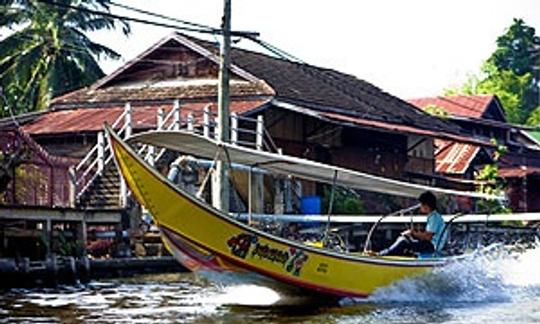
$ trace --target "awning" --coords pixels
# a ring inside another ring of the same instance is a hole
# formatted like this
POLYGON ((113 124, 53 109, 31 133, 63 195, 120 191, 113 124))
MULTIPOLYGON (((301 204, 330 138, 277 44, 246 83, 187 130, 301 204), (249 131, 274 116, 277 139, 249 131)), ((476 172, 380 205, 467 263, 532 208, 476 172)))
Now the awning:
POLYGON ((260 168, 284 175, 292 175, 303 179, 326 183, 335 183, 341 186, 375 192, 408 197, 417 197, 426 190, 441 195, 447 195, 464 196, 485 199, 503 199, 503 197, 427 186, 386 178, 344 168, 325 164, 305 159, 256 150, 216 141, 193 133, 182 131, 152 131, 139 134, 132 137, 128 142, 137 142, 162 147, 192 155, 209 159, 213 159, 219 150, 219 159, 260 168))

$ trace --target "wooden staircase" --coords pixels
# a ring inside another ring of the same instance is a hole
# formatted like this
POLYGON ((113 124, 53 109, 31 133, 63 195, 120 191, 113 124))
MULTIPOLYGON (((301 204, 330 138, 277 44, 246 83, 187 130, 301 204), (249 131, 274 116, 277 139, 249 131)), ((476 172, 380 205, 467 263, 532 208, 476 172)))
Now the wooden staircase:
POLYGON ((89 209, 119 209, 123 208, 120 199, 120 176, 115 164, 113 163, 108 163, 105 167, 101 175, 97 176, 96 178, 79 199, 78 206, 89 209))

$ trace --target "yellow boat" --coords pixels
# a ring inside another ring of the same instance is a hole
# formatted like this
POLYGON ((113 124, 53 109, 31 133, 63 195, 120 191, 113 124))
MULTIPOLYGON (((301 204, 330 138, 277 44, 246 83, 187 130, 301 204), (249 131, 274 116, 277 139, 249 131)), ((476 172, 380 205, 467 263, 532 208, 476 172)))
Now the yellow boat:
POLYGON ((434 258, 426 259, 379 257, 348 253, 342 253, 306 245, 269 234, 238 221, 179 188, 173 184, 144 161, 121 139, 110 128, 106 128, 117 165, 134 197, 149 210, 161 231, 164 240, 180 263, 194 271, 212 271, 218 273, 246 274, 261 280, 340 297, 367 297, 377 289, 404 278, 422 274, 431 269, 446 264, 447 260, 434 258))

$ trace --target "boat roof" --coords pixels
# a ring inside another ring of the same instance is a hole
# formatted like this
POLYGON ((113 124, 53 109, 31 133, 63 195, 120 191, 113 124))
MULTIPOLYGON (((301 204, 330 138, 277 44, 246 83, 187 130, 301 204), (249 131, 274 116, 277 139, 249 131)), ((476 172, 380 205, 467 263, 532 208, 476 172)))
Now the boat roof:
POLYGON ((491 195, 474 192, 449 189, 429 186, 396 180, 335 166, 329 165, 306 159, 280 154, 257 150, 217 141, 192 132, 182 131, 151 131, 138 134, 130 138, 128 142, 136 142, 161 147, 204 158, 211 159, 217 158, 226 161, 234 162, 268 170, 283 175, 291 175, 303 179, 332 184, 334 180, 337 185, 356 189, 407 197, 418 197, 422 192, 429 191, 441 195, 463 196, 482 199, 490 199, 503 200, 504 196, 491 195))

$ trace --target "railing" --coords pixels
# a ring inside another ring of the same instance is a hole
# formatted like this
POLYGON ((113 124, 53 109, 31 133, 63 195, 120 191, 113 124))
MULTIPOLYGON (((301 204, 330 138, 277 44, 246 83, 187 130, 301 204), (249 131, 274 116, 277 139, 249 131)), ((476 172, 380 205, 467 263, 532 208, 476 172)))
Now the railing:
MULTIPOLYGON (((97 143, 75 167, 72 173, 72 183, 75 188, 75 196, 76 200, 80 200, 81 197, 86 191, 97 177, 102 174, 106 166, 112 159, 112 152, 110 146, 106 144, 105 137, 103 132, 99 132, 97 136, 97 143)), ((132 110, 131 106, 128 102, 125 106, 124 110, 111 126, 114 129, 118 129, 117 133, 127 139, 130 136, 132 131, 132 110)))
MULTIPOLYGON (((162 108, 158 110, 156 116, 156 130, 163 130, 167 131, 180 130, 183 126, 188 131, 202 135, 209 138, 216 138, 218 126, 217 113, 211 111, 209 104, 201 110, 184 107, 182 109, 178 100, 173 102, 173 108, 166 114, 162 108), (186 117, 183 123, 182 112, 186 117)), ((111 161, 113 157, 111 149, 104 136, 103 132, 99 132, 97 136, 97 143, 79 163, 74 169, 72 176, 72 183, 78 201, 95 180, 102 174, 105 168, 111 161)), ((264 120, 262 115, 252 118, 232 113, 230 125, 231 144, 275 152, 280 152, 264 125, 264 120)), ((131 105, 127 102, 123 112, 112 125, 121 137, 128 138, 132 135, 133 113, 131 105)), ((144 144, 138 150, 138 154, 151 165, 155 165, 163 156, 166 150, 163 148, 156 152, 155 146, 144 144)), ((122 207, 126 205, 127 189, 123 180, 121 178, 119 203, 122 207)))

